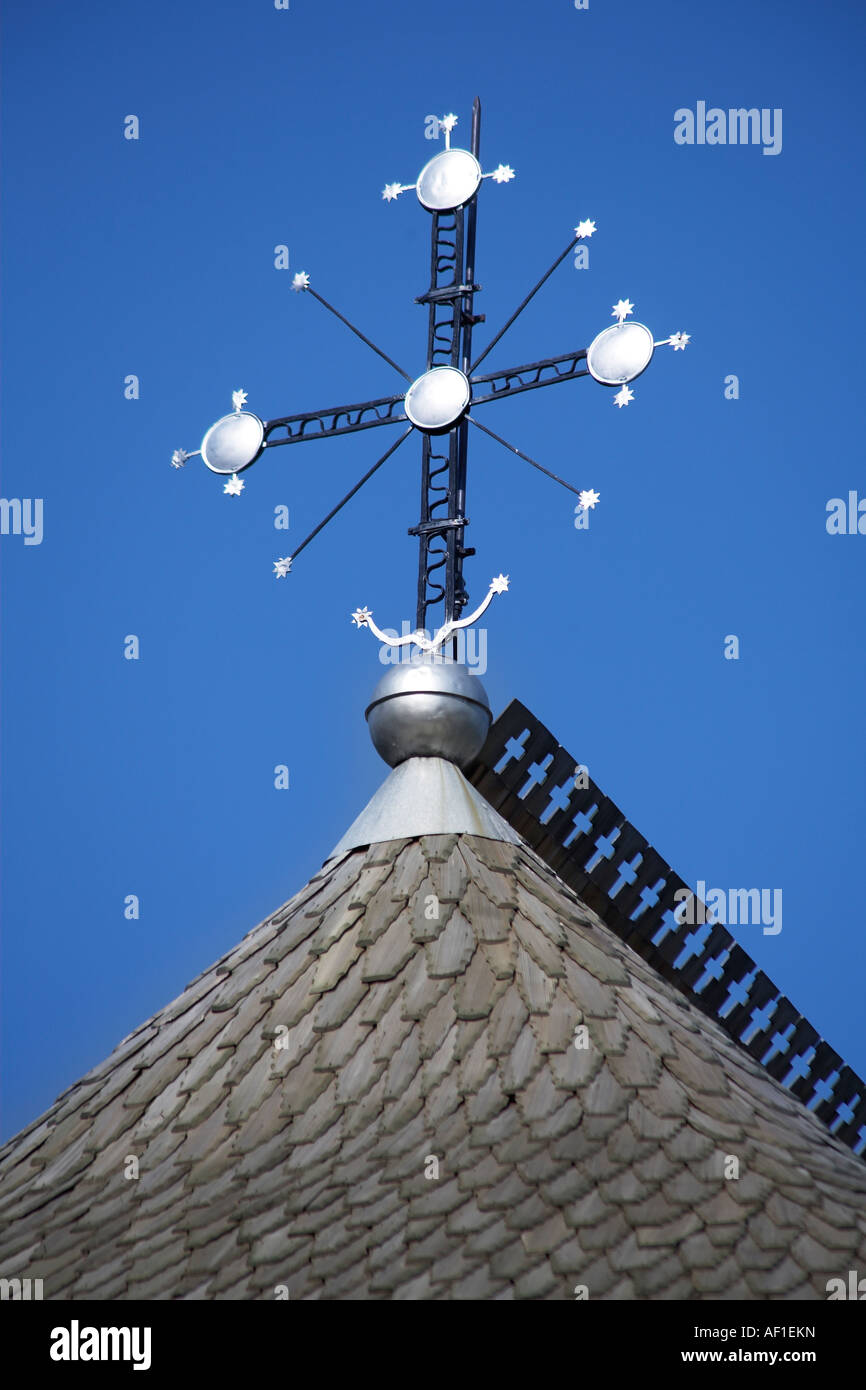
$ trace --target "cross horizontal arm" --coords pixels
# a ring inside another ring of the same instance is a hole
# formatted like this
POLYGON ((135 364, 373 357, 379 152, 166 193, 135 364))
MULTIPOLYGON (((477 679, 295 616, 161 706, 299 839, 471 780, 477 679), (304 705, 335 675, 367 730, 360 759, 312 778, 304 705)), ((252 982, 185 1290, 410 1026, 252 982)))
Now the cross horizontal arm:
POLYGON ((264 441, 268 447, 330 437, 407 420, 402 406, 406 395, 399 394, 352 405, 348 405, 301 413, 288 417, 279 417, 264 423, 264 441), (285 436, 273 438, 273 432, 285 429, 285 436))
POLYGON ((473 405, 516 394, 520 392, 589 375, 588 370, 580 365, 586 360, 586 349, 550 358, 493 373, 471 376, 473 405), (479 394, 476 388, 486 386, 491 388, 486 394, 479 394))

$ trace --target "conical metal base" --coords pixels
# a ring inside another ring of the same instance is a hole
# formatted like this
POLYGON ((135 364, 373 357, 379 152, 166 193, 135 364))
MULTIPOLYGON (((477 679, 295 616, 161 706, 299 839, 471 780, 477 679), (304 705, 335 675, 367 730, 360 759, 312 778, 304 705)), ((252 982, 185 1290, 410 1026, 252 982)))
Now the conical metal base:
POLYGON ((359 816, 329 855, 328 860, 341 856, 352 849, 375 843, 434 834, 468 834, 512 844, 521 844, 520 837, 473 787, 454 764, 437 757, 413 757, 399 764, 389 775, 359 816))

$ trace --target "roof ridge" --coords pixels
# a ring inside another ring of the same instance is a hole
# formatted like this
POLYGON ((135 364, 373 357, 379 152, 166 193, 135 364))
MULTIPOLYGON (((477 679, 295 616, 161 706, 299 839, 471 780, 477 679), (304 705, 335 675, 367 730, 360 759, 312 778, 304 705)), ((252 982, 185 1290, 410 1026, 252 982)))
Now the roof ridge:
POLYGON ((836 1138, 866 1161, 866 1082, 848 1065, 719 922, 714 922, 706 939, 693 954, 683 957, 686 940, 696 922, 676 922, 674 910, 684 892, 706 912, 701 901, 589 776, 586 769, 523 704, 514 699, 491 727, 487 741, 466 774, 470 781, 579 898, 593 908, 611 929, 749 1053, 775 1079, 812 1111, 836 1138), (580 815, 592 822, 593 837, 575 824, 580 815), (789 1086, 785 1083, 795 1060, 802 1069, 789 1086), (785 1051, 776 1050, 773 1040, 777 1034, 786 1041, 785 1051), (735 1001, 732 984, 745 993, 745 1000, 735 1001), (760 1011, 767 1020, 763 1025, 754 1021, 760 1011), (822 1097, 818 1085, 828 1087, 830 1094, 822 1097), (644 897, 645 890, 656 898, 651 904, 644 897), (598 849, 604 839, 610 852, 598 849))

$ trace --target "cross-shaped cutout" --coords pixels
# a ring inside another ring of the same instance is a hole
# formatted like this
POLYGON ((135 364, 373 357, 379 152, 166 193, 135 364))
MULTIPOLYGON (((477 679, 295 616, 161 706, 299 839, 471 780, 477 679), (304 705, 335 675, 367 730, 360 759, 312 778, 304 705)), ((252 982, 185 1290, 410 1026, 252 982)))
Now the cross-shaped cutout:
POLYGON ((767 1066, 771 1059, 778 1055, 787 1053, 789 1049, 789 1038, 793 1031, 793 1024, 786 1029, 784 1034, 774 1033, 771 1040, 771 1045, 767 1053, 762 1057, 761 1062, 762 1066, 767 1066))
POLYGON ((546 779, 547 770, 553 760, 553 753, 547 755, 542 763, 534 763, 529 767, 527 776, 528 780, 518 795, 520 799, 525 799, 534 786, 543 784, 546 779))
POLYGON ((681 924, 678 920, 673 909, 667 908, 663 914, 658 927, 651 939, 653 945, 658 946, 671 931, 676 933, 681 930, 681 924))
POLYGON ((722 956, 709 960, 705 965, 704 970, 695 987, 695 992, 700 994, 711 980, 722 980, 724 973, 724 964, 727 960, 729 953, 725 952, 722 956))
POLYGON ((660 893, 666 882, 665 878, 659 878, 652 887, 644 886, 640 891, 640 900, 632 914, 630 920, 635 921, 649 909, 657 905, 660 897, 660 893))
POLYGON ((808 1108, 812 1109, 822 1101, 831 1101, 833 1090, 839 1075, 838 1071, 834 1071, 829 1078, 818 1080, 814 1086, 814 1093, 808 1103, 808 1108))
POLYGON ((680 969, 694 956, 699 955, 702 946, 709 935, 711 929, 709 924, 701 924, 686 937, 681 951, 675 962, 675 968, 680 969))
POLYGON ((525 750, 524 745, 530 734, 530 729, 524 729, 518 738, 513 737, 508 740, 505 746, 505 752, 500 760, 494 767, 493 771, 498 774, 503 770, 512 759, 519 760, 524 756, 525 750))
POLYGON ((632 884, 637 880, 637 869, 642 861, 643 857, 640 853, 636 853, 631 863, 624 861, 618 866, 618 878, 609 891, 609 897, 614 898, 621 889, 625 883, 632 884))
POLYGON ((802 1054, 790 1059, 790 1068, 783 1084, 790 1086, 795 1080, 807 1077, 815 1054, 814 1048, 810 1048, 806 1054, 802 1054))
POLYGON ((622 832, 618 829, 613 829, 608 836, 600 835, 595 842, 596 852, 585 866, 587 872, 591 872, 600 863, 602 858, 612 859, 615 851, 615 843, 622 832))
POLYGON ((549 790, 550 802, 539 819, 541 824, 546 824, 551 818, 556 810, 564 811, 568 809, 570 801, 570 793, 574 788, 574 779, 570 778, 560 786, 556 786, 549 790))
POLYGON ((593 804, 588 813, 578 812, 573 819, 572 824, 576 827, 563 842, 563 847, 568 848, 581 836, 589 833, 592 829, 592 819, 598 809, 598 804, 593 804))
POLYGON ((719 1012, 719 1017, 724 1018, 731 1011, 734 1005, 743 1005, 747 1004, 750 989, 755 977, 755 971, 740 981, 730 981, 728 996, 719 1012))
POLYGON ((761 1008, 754 1010, 746 1028, 741 1035, 741 1040, 744 1045, 748 1045, 757 1033, 763 1032, 770 1026, 770 1020, 775 1009, 775 1001, 771 1001, 761 1008))

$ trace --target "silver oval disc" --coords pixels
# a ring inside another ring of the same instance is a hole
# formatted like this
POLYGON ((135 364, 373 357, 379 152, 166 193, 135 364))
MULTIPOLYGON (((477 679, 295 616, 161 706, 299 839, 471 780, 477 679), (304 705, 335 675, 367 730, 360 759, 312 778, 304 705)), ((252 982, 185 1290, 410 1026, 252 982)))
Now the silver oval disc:
POLYGON ((417 379, 406 393, 404 406, 407 417, 416 428, 429 432, 444 431, 451 427, 460 417, 468 405, 471 393, 469 382, 464 373, 456 368, 448 366, 432 368, 417 379))
POLYGON ((257 457, 262 445, 264 434, 264 423, 255 415, 250 412, 235 412, 220 419, 207 431, 201 446, 201 455, 208 468, 219 474, 234 474, 249 466, 257 457))
POLYGON ((603 385, 621 385, 635 379, 646 369, 652 357, 654 346, 652 334, 643 324, 636 322, 626 322, 606 328, 595 338, 587 351, 587 366, 592 376, 603 385))
POLYGON ((419 200, 424 207, 431 211, 451 210, 468 202, 478 189, 482 178, 482 172, 477 160, 470 152, 459 148, 439 152, 430 160, 419 175, 416 187, 419 200))

